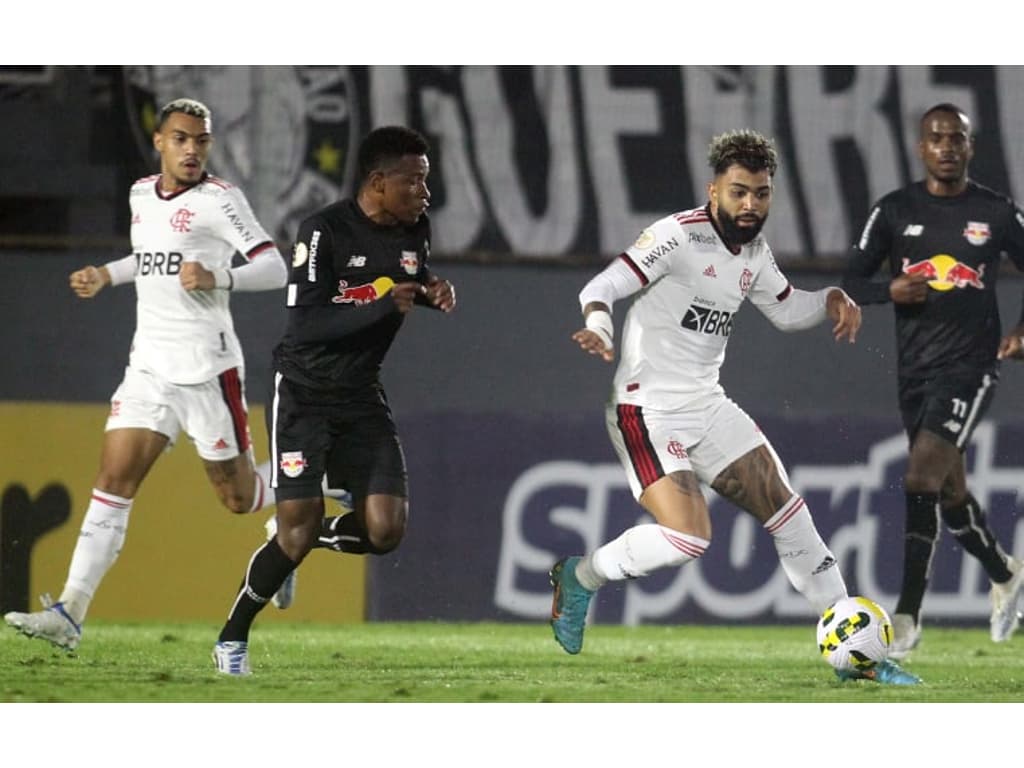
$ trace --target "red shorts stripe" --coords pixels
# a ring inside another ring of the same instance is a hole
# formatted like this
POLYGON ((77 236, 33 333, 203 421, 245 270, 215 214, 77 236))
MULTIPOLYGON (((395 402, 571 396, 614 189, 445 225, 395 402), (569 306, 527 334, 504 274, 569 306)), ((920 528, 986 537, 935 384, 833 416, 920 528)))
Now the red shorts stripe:
POLYGON ((244 453, 249 447, 249 431, 247 425, 247 415, 243 400, 242 385, 239 375, 238 368, 233 368, 224 372, 218 377, 224 401, 230 411, 236 440, 240 453, 244 453))
POLYGON ((648 432, 642 416, 642 407, 620 404, 617 408, 617 423, 624 440, 628 455, 642 487, 645 488, 665 475, 664 470, 650 440, 648 432))

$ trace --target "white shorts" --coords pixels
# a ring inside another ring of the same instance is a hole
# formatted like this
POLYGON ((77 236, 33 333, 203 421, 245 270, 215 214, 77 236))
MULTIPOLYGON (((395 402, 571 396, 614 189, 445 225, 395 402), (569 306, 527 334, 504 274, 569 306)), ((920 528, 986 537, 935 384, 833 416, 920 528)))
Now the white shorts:
POLYGON ((111 410, 104 429, 144 428, 169 437, 168 450, 182 430, 191 438, 201 458, 212 461, 230 460, 247 451, 251 443, 244 389, 243 369, 233 368, 223 372, 218 377, 196 385, 181 385, 168 382, 153 373, 128 366, 122 381, 111 398, 111 410))
POLYGON ((606 410, 606 423, 613 446, 625 470, 634 498, 639 499, 645 488, 665 475, 682 470, 694 472, 700 481, 709 486, 725 468, 744 455, 767 441, 755 422, 734 402, 723 394, 717 393, 696 403, 690 409, 673 411, 657 411, 633 405, 610 403, 606 410))

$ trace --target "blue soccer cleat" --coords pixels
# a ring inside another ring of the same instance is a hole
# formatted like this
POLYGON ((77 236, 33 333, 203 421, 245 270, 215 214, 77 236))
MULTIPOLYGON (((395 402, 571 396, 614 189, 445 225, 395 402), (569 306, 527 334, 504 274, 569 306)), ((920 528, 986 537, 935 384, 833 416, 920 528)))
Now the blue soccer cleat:
POLYGON ((30 613, 10 612, 4 615, 6 623, 24 635, 45 640, 67 651, 73 651, 78 647, 82 632, 81 626, 75 623, 65 609, 63 603, 53 603, 48 594, 39 598, 45 610, 30 613))
POLYGON ((556 563, 550 571, 550 582, 554 590, 553 597, 551 623, 556 641, 570 654, 578 654, 582 648, 584 631, 588 607, 594 592, 583 587, 576 578, 575 569, 581 558, 577 556, 564 558, 556 563))
POLYGON ((246 641, 222 641, 216 643, 212 655, 217 671, 224 674, 235 676, 245 676, 251 674, 246 641))
POLYGON ((887 658, 868 669, 862 670, 835 670, 837 677, 843 682, 859 679, 865 679, 872 680, 880 684, 893 685, 916 685, 922 682, 921 678, 904 670, 895 662, 887 658))

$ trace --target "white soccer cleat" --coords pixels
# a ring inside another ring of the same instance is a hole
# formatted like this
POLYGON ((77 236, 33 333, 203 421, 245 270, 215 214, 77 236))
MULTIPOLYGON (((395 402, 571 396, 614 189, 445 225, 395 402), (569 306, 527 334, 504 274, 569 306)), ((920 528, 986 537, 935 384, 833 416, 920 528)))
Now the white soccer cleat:
POLYGON ((921 631, 920 623, 915 621, 910 614, 895 613, 892 617, 893 632, 894 637, 887 657, 897 660, 903 660, 911 651, 917 647, 920 641, 921 631))
POLYGON ((224 641, 216 643, 212 653, 212 657, 218 672, 234 676, 244 676, 251 675, 246 641, 224 641))
POLYGON ((46 640, 56 646, 68 651, 73 651, 78 647, 81 637, 81 627, 74 622, 65 610, 62 603, 53 603, 48 594, 40 597, 44 610, 30 613, 10 612, 4 616, 5 622, 19 632, 29 637, 35 637, 46 640))
MULTIPOLYGON (((290 572, 275 594, 271 597, 271 602, 277 609, 287 609, 293 603, 295 594, 297 568, 290 572)), ((271 516, 265 524, 268 540, 272 539, 276 536, 277 530, 276 516, 271 516)))
POLYGON ((1001 584, 993 583, 990 592, 992 611, 990 618, 990 633, 993 642, 1003 642, 1009 639, 1018 627, 1024 607, 1024 562, 1009 556, 1007 565, 1012 574, 1010 581, 1001 584))

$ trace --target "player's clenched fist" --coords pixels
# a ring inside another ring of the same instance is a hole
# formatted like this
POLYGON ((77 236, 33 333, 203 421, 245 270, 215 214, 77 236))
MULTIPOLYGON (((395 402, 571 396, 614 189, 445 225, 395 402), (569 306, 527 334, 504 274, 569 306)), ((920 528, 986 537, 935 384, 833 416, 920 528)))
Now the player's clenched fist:
POLYGON ((424 287, 420 284, 416 282, 396 283, 391 290, 398 311, 403 314, 409 312, 412 308, 417 295, 425 293, 424 287))
POLYGON ((110 282, 109 274, 105 267, 88 266, 72 273, 69 280, 71 289, 81 298, 92 298, 110 282))
POLYGON ((185 262, 181 267, 179 278, 181 284, 184 289, 189 291, 198 290, 211 290, 216 287, 214 274, 199 263, 200 262, 185 262))
POLYGON ((426 295, 432 305, 444 312, 449 312, 454 308, 456 303, 454 286, 448 281, 436 276, 432 276, 426 286, 426 295))

